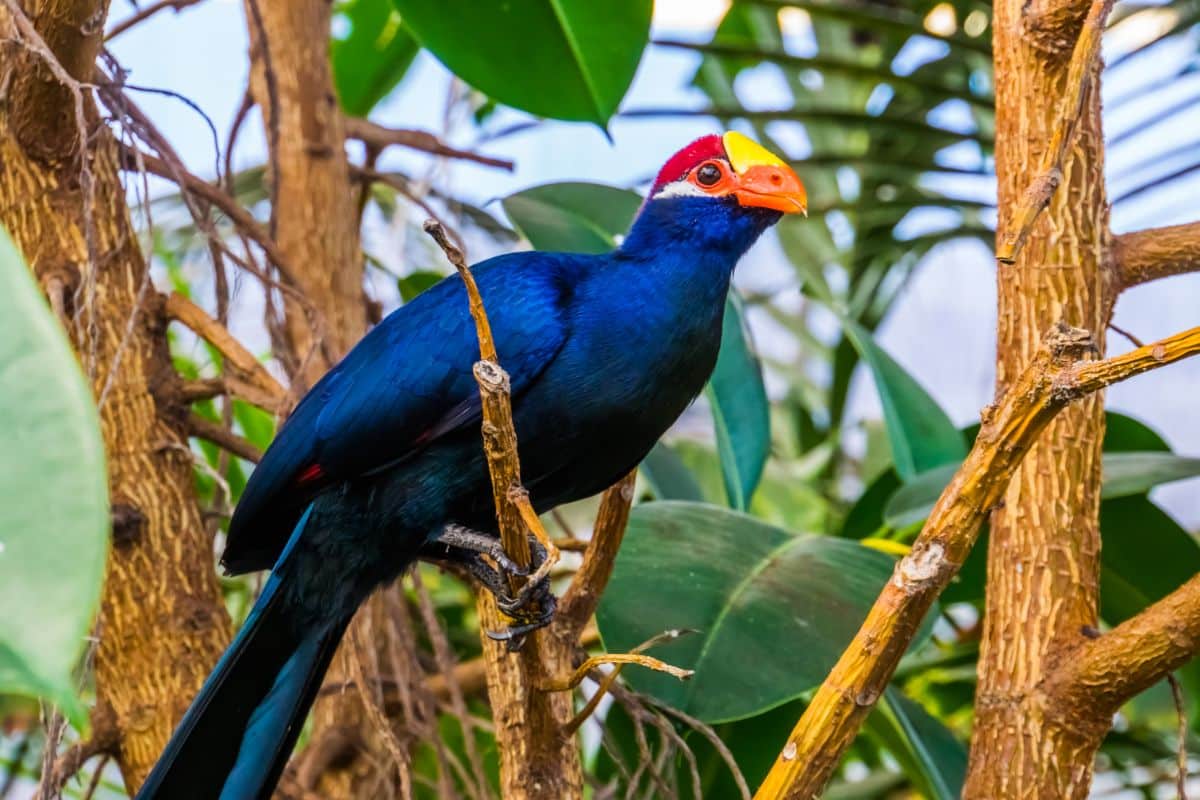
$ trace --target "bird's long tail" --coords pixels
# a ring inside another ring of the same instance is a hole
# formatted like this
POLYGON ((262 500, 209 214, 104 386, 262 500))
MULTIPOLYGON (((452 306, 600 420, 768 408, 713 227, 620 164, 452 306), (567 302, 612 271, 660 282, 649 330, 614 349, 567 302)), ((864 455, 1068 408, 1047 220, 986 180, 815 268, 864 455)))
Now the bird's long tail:
POLYGON ((310 514, 306 511, 246 622, 202 687, 137 796, 138 800, 249 800, 270 797, 350 617, 315 623, 298 618, 300 613, 281 586, 280 572, 310 514))

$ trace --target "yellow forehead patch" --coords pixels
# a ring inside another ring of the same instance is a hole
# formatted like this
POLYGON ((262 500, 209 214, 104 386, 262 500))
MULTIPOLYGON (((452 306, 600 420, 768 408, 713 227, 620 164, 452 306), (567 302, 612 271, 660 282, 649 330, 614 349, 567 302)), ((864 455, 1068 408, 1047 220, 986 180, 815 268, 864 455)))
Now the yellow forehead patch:
POLYGON ((732 167, 738 174, 742 174, 749 168, 755 166, 784 166, 785 162, 776 155, 744 135, 735 131, 728 131, 723 136, 723 145, 732 167))

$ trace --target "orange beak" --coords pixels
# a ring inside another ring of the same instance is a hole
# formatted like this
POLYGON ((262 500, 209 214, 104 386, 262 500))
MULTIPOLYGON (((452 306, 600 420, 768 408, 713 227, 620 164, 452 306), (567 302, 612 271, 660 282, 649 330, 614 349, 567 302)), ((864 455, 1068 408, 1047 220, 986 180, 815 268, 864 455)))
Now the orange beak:
POLYGON ((776 155, 736 131, 730 131, 723 135, 723 143, 735 176, 735 184, 731 192, 742 206, 767 208, 785 213, 801 213, 807 216, 807 198, 805 188, 794 170, 776 155))
POLYGON ((737 175, 737 184, 732 193, 741 205, 771 209, 785 213, 800 213, 807 216, 806 191, 797 174, 788 165, 757 165, 747 168, 743 174, 737 175))

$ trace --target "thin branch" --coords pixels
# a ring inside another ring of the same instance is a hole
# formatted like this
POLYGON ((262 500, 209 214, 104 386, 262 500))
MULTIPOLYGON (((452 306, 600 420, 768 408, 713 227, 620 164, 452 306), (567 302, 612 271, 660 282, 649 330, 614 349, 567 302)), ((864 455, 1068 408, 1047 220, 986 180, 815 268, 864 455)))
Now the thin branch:
POLYGON ((431 133, 422 130, 389 128, 361 118, 347 117, 345 121, 345 129, 347 138, 361 141, 369 147, 380 151, 391 145, 401 146, 443 157, 468 161, 512 171, 515 165, 509 160, 496 158, 450 146, 431 133))
POLYGON ((574 640, 593 614, 611 575, 617 553, 623 538, 632 503, 636 473, 635 469, 604 493, 593 531, 578 572, 561 600, 554 624, 557 634, 574 640))
POLYGON ((187 419, 187 427, 189 435, 195 436, 209 441, 250 462, 257 463, 261 460, 263 454, 261 450, 247 440, 233 433, 222 425, 210 421, 194 413, 190 413, 187 419))
POLYGON ((1180 681, 1173 673, 1168 673, 1166 678, 1170 688, 1177 715, 1176 776, 1177 800, 1188 800, 1187 795, 1188 761, 1187 742, 1189 731, 1184 693, 1180 681))
POLYGON ((169 8, 177 12, 181 11, 186 8, 197 4, 203 0, 160 0, 160 1, 141 8, 125 19, 115 24, 105 35, 105 41, 111 40, 161 11, 169 8))
POLYGON ((186 326, 220 352, 234 372, 224 377, 225 389, 260 407, 274 411, 279 408, 287 393, 285 389, 255 357, 222 325, 183 295, 176 292, 166 296, 165 311, 168 316, 186 326), (246 380, 238 380, 238 376, 246 380))
POLYGON ((1164 277, 1200 271, 1200 221, 1144 230, 1123 234, 1116 237, 1113 250, 1118 270, 1120 288, 1124 289, 1164 277))
MULTIPOLYGON (((215 185, 189 172, 177 170, 158 157, 143 152, 140 156, 150 173, 178 184, 182 190, 192 192, 213 205, 228 217, 235 227, 260 247, 285 279, 294 286, 293 273, 288 267, 288 260, 263 225, 256 219, 231 196, 215 185)), ((135 154, 127 147, 122 145, 122 156, 132 162, 136 160, 135 154)))
MULTIPOLYGON (((986 515, 1002 498, 1013 473, 1048 423, 1072 401, 1137 374, 1200 353, 1200 328, 1195 328, 1105 361, 1074 362, 1095 347, 1088 332, 1061 324, 1047 334, 1032 362, 997 405, 985 410, 982 428, 967 458, 941 496, 908 555, 900 560, 860 629, 802 715, 757 794, 759 800, 818 797, 889 680, 931 605, 964 563, 986 515)), ((1141 686, 1161 678, 1163 669, 1172 670, 1200 645, 1200 575, 1188 583, 1190 597, 1186 603, 1172 595, 1064 661, 1074 672, 1103 671, 1105 680, 1141 686), (1145 656, 1155 643, 1179 656, 1178 660, 1166 659, 1155 675, 1139 674, 1135 665, 1159 664, 1163 659, 1145 656), (1195 635, 1178 636, 1179 626, 1194 626, 1195 635)), ((1071 713, 1098 705, 1089 692, 1077 695, 1071 713)))
POLYGON ((579 685, 593 669, 605 664, 622 665, 634 664, 667 674, 680 680, 689 680, 694 674, 694 670, 677 667, 655 658, 636 653, 621 653, 619 654, 603 654, 590 657, 567 678, 548 681, 540 687, 543 691, 567 691, 579 685))
POLYGON ((1063 177, 1063 162, 1067 151, 1073 142, 1092 68, 1099 56, 1103 27, 1114 0, 1093 0, 1073 51, 1066 78, 1066 92, 1062 100, 1051 139, 1047 146, 1036 174, 1023 193, 1005 229, 998 238, 996 257, 1001 263, 1013 263, 1042 211, 1046 208, 1063 177))

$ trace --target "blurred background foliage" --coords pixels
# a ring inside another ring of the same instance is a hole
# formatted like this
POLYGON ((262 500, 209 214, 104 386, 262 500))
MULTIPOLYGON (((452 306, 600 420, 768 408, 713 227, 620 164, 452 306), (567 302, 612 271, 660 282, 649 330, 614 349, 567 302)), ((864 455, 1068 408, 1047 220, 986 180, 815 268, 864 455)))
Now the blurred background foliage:
MULTIPOLYGON (((768 280, 743 281, 729 303, 718 370, 704 396, 644 462, 628 536, 597 618, 603 646, 622 651, 670 628, 693 630, 653 654, 697 673, 688 685, 632 670, 582 734, 593 797, 740 797, 764 775, 803 704, 850 637, 976 433, 959 429, 923 386, 876 341, 876 333, 923 258, 942 243, 971 238, 990 248, 995 224, 990 6, 974 0, 738 0, 702 35, 676 38, 651 27, 651 0, 573 1, 488 4, 425 0, 341 0, 330 44, 337 89, 345 114, 367 118, 407 76, 423 47, 457 76, 445 113, 447 134, 503 153, 504 138, 554 118, 608 126, 613 119, 700 117, 743 130, 794 161, 809 190, 810 219, 785 219, 767 242, 768 280), (697 55, 689 86, 703 105, 619 108, 646 47, 697 55), (847 424, 851 378, 861 368, 872 377, 883 418, 863 431, 847 424), (779 79, 768 105, 742 76, 770 64, 779 79)), ((535 186, 481 206, 461 198, 439 165, 413 160, 388 165, 369 197, 363 233, 371 293, 386 308, 402 304, 450 272, 418 228, 433 213, 458 230, 476 255, 523 247, 601 252, 620 242, 648 181, 622 187, 580 182, 535 186)), ((926 625, 827 795, 831 798, 958 797, 966 767, 985 575, 982 542, 926 625)), ((1200 461, 1172 452, 1160 434, 1132 417, 1110 413, 1105 448, 1103 622, 1117 624, 1200 570, 1197 539, 1148 497, 1155 485, 1200 475, 1200 461)), ((1109 137, 1113 159, 1130 165, 1111 177, 1115 203, 1152 200, 1156 190, 1199 169, 1195 142, 1153 159, 1120 154, 1146 132, 1187 110, 1193 98, 1146 108, 1144 94, 1193 73, 1200 4, 1192 0, 1117 4, 1108 36, 1126 43, 1109 72, 1160 51, 1178 62, 1172 74, 1109 98, 1110 112, 1125 123, 1109 137)), ((1102 752, 1096 794, 1159 798, 1173 782, 1176 713, 1165 685, 1149 691, 1124 708, 1102 752)), ((132 208, 148 233, 161 283, 206 303, 212 290, 202 269, 206 248, 177 195, 165 190, 132 208)), ((420 580, 457 659, 466 662, 480 653, 470 591, 451 577, 422 566, 420 580)), ((3 700, 0 799, 39 769, 39 736, 29 701, 3 700)), ((252 466, 198 441, 197 491, 218 530, 236 502, 252 466)), ((495 746, 486 730, 444 712, 435 725, 446 749, 489 773, 488 782, 453 777, 463 796, 483 796, 495 782, 495 746)), ((220 362, 200 341, 172 329, 176 366, 187 377, 211 376, 220 362)), ((258 287, 244 285, 232 325, 268 357, 258 287)), ((276 424, 271 414, 236 400, 231 409, 237 431, 260 449, 268 446, 276 424)), ((263 164, 226 176, 239 201, 265 219, 268 213, 263 164)), ((426 741, 415 758, 420 797, 434 797, 441 761, 426 741)), ((553 516, 563 537, 584 538, 595 508, 585 502, 553 516)), ((258 584, 252 577, 223 584, 235 621, 246 614, 258 584)), ((1200 674, 1193 663, 1181 675, 1194 721, 1200 674)), ((100 775, 100 796, 120 796, 113 775, 100 775)), ((224 409, 204 400, 194 410, 217 422, 224 409)), ((484 700, 475 696, 470 713, 487 717, 484 700)), ((84 794, 88 775, 66 792, 84 794)))

